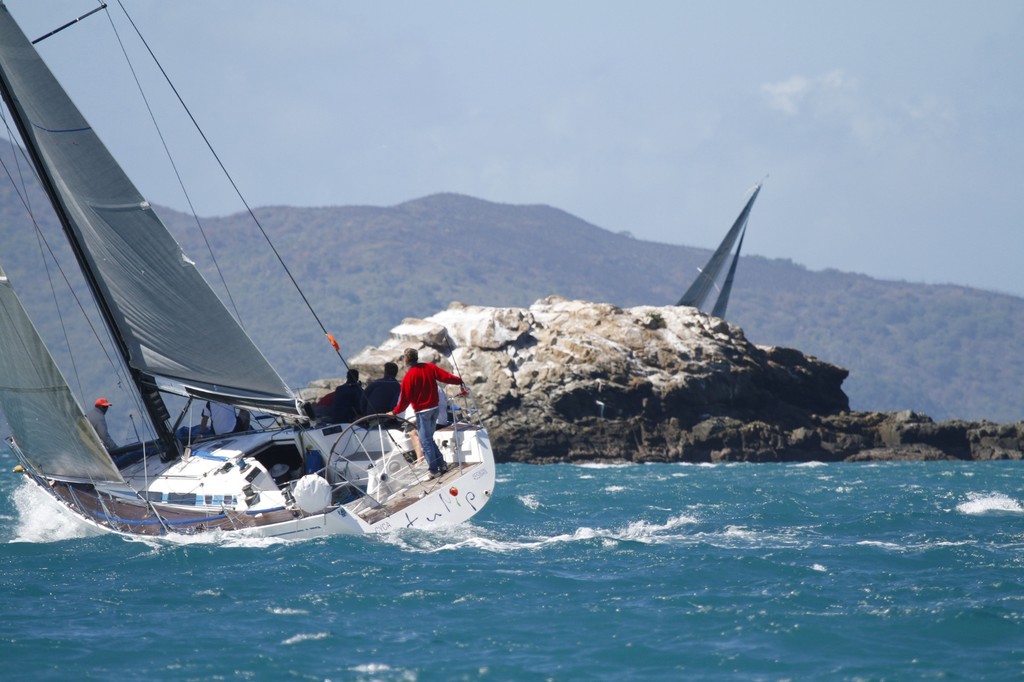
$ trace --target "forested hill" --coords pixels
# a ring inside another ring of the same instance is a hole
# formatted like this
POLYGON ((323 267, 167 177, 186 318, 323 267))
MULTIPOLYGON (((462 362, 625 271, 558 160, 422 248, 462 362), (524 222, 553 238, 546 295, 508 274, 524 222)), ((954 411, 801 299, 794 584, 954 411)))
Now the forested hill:
MULTIPOLYGON (((346 357, 379 340, 403 318, 425 316, 447 307, 449 302, 524 307, 549 294, 626 306, 674 304, 710 255, 707 250, 642 241, 605 230, 549 206, 502 205, 453 194, 437 194, 391 207, 260 208, 256 213, 326 330, 336 335, 346 357)), ((969 288, 884 281, 836 271, 813 272, 791 262, 746 256, 741 260, 728 316, 755 344, 791 346, 851 370, 844 387, 855 410, 914 409, 939 419, 960 418, 1017 421, 1024 417, 1024 299, 969 288)), ((193 217, 158 208, 184 248, 221 293, 220 268, 246 329, 291 385, 299 388, 314 378, 344 375, 343 367, 247 214, 202 219, 203 237, 193 217), (206 248, 208 239, 218 260, 215 268, 206 248)), ((0 190, 4 265, 21 295, 40 303, 45 292, 23 290, 18 281, 40 269, 36 239, 26 228, 22 203, 5 188, 0 190)), ((88 387, 107 372, 106 367, 78 367, 88 387)), ((45 332, 56 333, 61 327, 53 319, 41 321, 45 332)), ((40 195, 32 205, 44 206, 40 195)))
MULTIPOLYGON (((257 211, 301 285, 349 354, 380 339, 405 316, 426 316, 454 302, 524 307, 549 294, 622 305, 673 305, 711 254, 706 250, 648 242, 604 230, 552 207, 500 205, 450 193, 426 197, 392 207, 270 208, 257 211)), ((844 386, 855 409, 914 409, 937 417, 1015 421, 1024 417, 1024 348, 1024 299, 969 288, 886 281, 835 271, 813 272, 786 260, 743 257, 727 316, 756 344, 790 346, 851 370, 844 386)), ((207 231, 217 253, 235 251, 229 271, 244 284, 234 292, 258 291, 265 323, 271 323, 275 309, 259 282, 271 264, 249 258, 252 229, 243 215, 209 221, 207 231)), ((286 367, 289 378, 325 374, 289 356, 286 367)), ((189 253, 200 254, 202 243, 193 237, 183 241, 189 253)), ((270 353, 278 364, 287 351, 270 353)), ((327 376, 342 374, 330 364, 327 376)), ((175 226, 189 222, 175 217, 175 226)))

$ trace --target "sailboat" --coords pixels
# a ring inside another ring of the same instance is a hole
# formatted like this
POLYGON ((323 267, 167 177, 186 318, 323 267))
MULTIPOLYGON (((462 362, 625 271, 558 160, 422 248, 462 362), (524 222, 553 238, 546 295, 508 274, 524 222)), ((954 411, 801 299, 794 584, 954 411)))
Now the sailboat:
POLYGON ((734 244, 739 241, 724 282, 712 311, 712 316, 724 318, 729 301, 749 216, 755 201, 763 185, 759 182, 754 188, 739 215, 722 241, 698 276, 676 305, 701 308, 705 303, 734 244))
POLYGON ((12 431, 6 442, 26 476, 67 509, 102 531, 143 536, 206 533, 242 533, 261 537, 304 538, 338 534, 372 534, 406 528, 429 529, 465 522, 488 503, 496 479, 490 440, 467 387, 449 398, 459 419, 434 434, 448 471, 434 476, 416 458, 407 423, 389 415, 368 415, 351 423, 327 424, 316 421, 312 408, 297 397, 226 308, 94 132, 6 8, 0 2, 0 91, 120 358, 156 438, 108 451, 73 393, 5 273, 0 269, 0 404, 12 431), (249 429, 203 437, 181 423, 193 402, 224 404, 256 416, 249 429), (175 420, 168 409, 169 398, 186 403, 175 420))

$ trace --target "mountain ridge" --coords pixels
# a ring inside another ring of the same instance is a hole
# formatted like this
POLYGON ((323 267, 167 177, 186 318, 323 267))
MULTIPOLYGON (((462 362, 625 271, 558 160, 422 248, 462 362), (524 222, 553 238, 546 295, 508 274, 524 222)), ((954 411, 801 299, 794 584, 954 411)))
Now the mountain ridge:
MULTIPOLYGON (((238 310, 240 319, 289 384, 297 388, 319 378, 344 375, 344 369, 324 341, 302 299, 310 301, 326 331, 337 336, 347 357, 379 341, 404 317, 426 317, 457 301, 469 304, 524 307, 551 295, 623 306, 673 304, 711 253, 706 249, 639 240, 626 233, 611 232, 552 206, 501 204, 454 193, 438 193, 389 206, 264 207, 253 209, 302 289, 302 296, 277 285, 282 274, 247 213, 199 219, 206 235, 199 234, 194 217, 163 207, 154 207, 221 297, 238 310), (229 282, 230 300, 219 280, 219 270, 229 282), (217 255, 216 265, 205 249, 207 239, 217 255)), ((834 270, 813 271, 790 260, 742 256, 727 318, 757 344, 791 347, 851 371, 845 387, 853 409, 885 411, 911 409, 940 419, 957 418, 1013 422, 1024 416, 1024 398, 1018 388, 1024 379, 1024 352, 1015 341, 1024 335, 1024 298, 953 285, 890 281, 834 270)), ((25 292, 17 282, 42 266, 27 256, 40 251, 31 230, 26 230, 22 201, 7 186, 0 191, 4 252, 20 254, 15 260, 0 258, 31 312, 50 294, 40 291, 25 292)), ((101 362, 82 371, 86 394, 110 390, 109 372, 101 362)), ((57 231, 56 222, 48 213, 36 219, 47 234, 57 231)), ((57 333, 57 320, 35 318, 44 331, 57 333)), ((66 254, 60 237, 50 236, 47 243, 66 254)), ((42 206, 46 201, 35 188, 31 205, 42 206)))

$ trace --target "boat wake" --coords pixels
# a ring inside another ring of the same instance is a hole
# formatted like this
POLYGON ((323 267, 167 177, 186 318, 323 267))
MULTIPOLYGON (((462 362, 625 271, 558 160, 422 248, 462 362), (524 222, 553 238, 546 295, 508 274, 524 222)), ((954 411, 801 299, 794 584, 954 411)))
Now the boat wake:
POLYGON ((452 527, 443 531, 424 532, 401 530, 377 536, 384 542, 406 551, 430 553, 471 548, 493 553, 505 553, 539 549, 551 546, 570 543, 599 541, 611 545, 627 542, 654 544, 678 540, 680 536, 675 531, 699 522, 696 518, 686 515, 670 517, 665 523, 652 523, 648 521, 635 521, 622 528, 614 529, 579 527, 574 532, 547 536, 509 537, 470 525, 452 527))
POLYGON ((272 546, 289 544, 306 541, 302 539, 291 540, 273 537, 260 536, 255 533, 249 534, 245 529, 235 531, 215 530, 191 534, 175 533, 157 536, 135 536, 125 535, 121 536, 125 541, 145 544, 158 550, 170 546, 194 546, 198 545, 209 546, 219 546, 227 548, 264 548, 272 546))

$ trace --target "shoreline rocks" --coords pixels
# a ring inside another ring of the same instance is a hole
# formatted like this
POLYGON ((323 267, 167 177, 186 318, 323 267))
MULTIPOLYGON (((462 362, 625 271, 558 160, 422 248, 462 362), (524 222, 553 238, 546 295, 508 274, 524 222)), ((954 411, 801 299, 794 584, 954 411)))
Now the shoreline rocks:
MULTIPOLYGON (((792 349, 754 346, 739 328, 692 308, 644 306, 624 308, 551 296, 525 309, 453 305, 425 320, 408 319, 393 329, 382 345, 365 349, 349 362, 368 380, 379 376, 384 362, 397 360, 405 347, 417 347, 423 360, 435 361, 460 375, 473 392, 486 422, 498 461, 540 463, 591 461, 675 462, 763 462, 1023 459, 1024 455, 1024 422, 1008 424, 954 420, 939 423, 915 412, 851 412, 842 385, 848 371, 792 349)), ((341 380, 329 379, 314 382, 299 397, 313 401, 341 380)))

